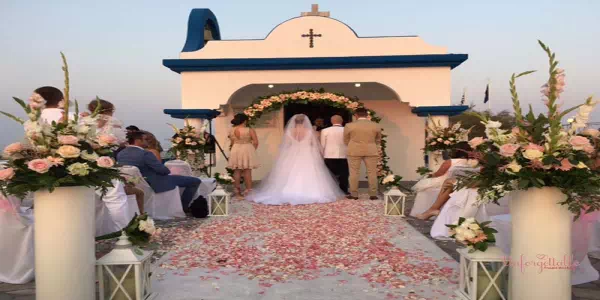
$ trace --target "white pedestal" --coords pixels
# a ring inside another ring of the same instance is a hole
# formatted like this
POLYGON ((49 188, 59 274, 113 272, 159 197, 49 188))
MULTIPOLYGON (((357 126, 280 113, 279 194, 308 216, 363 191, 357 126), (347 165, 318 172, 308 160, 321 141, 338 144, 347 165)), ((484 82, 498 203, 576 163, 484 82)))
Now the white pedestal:
POLYGON ((94 190, 86 187, 61 187, 50 193, 43 191, 36 192, 34 197, 35 231, 35 269, 36 299, 43 300, 57 299, 66 300, 95 300, 95 205, 94 190))
POLYGON ((565 195, 555 188, 546 187, 541 189, 533 189, 515 192, 510 203, 510 209, 512 216, 512 232, 510 277, 510 299, 545 300, 566 300, 571 299, 571 272, 569 268, 572 263, 571 236, 572 214, 568 211, 567 206, 558 204, 566 199, 565 195))

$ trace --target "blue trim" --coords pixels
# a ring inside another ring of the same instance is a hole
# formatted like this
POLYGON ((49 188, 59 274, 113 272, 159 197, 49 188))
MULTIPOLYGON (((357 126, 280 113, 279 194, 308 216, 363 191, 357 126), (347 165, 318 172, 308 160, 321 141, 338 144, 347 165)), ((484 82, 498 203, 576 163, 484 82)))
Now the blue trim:
POLYGON ((204 37, 204 29, 207 24, 210 27, 214 40, 221 40, 221 37, 218 22, 213 12, 209 9, 193 9, 190 14, 188 21, 188 29, 186 42, 183 48, 182 52, 193 52, 201 49, 205 46, 204 37))
POLYGON ((221 114, 218 110, 210 109, 164 109, 164 113, 169 115, 173 118, 179 119, 194 118, 199 118, 212 120, 221 114))
POLYGON ((198 72, 203 71, 228 71, 251 70, 295 70, 318 69, 339 69, 392 68, 423 67, 440 67, 444 66, 454 68, 467 60, 468 54, 433 54, 431 55, 414 55, 380 56, 336 57, 282 58, 257 58, 235 59, 167 59, 163 60, 163 65, 178 73, 194 71, 198 72))
POLYGON ((416 107, 412 109, 412 113, 413 113, 420 117, 435 116, 443 116, 441 115, 451 116, 458 115, 465 111, 469 109, 469 106, 462 105, 460 106, 426 106, 416 107))

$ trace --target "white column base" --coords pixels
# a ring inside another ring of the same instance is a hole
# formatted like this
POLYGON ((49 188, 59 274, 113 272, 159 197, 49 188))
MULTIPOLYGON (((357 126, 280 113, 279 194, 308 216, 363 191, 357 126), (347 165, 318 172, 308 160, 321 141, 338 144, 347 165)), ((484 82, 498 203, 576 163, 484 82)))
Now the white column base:
POLYGON ((95 205, 94 190, 86 187, 61 187, 50 193, 43 191, 36 192, 34 201, 35 227, 35 271, 36 299, 43 300, 57 299, 64 300, 94 300, 96 295, 95 290, 95 205))
POLYGON ((571 272, 570 268, 572 264, 571 237, 572 214, 568 211, 567 206, 558 204, 567 198, 556 188, 545 187, 541 189, 534 188, 523 191, 515 192, 510 203, 510 209, 512 216, 512 232, 510 276, 510 299, 543 300, 566 300, 571 299, 571 272))

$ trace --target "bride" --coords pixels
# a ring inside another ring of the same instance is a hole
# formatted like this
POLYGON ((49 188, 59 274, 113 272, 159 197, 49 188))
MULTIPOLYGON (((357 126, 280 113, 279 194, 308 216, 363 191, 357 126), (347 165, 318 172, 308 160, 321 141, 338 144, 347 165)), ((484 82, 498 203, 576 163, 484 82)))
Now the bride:
POLYGON ((251 193, 248 198, 255 202, 270 205, 276 205, 289 204, 293 205, 332 202, 344 196, 337 183, 326 166, 321 154, 321 147, 308 117, 302 114, 297 114, 292 117, 286 126, 285 132, 278 156, 271 171, 262 181, 258 188, 251 193))

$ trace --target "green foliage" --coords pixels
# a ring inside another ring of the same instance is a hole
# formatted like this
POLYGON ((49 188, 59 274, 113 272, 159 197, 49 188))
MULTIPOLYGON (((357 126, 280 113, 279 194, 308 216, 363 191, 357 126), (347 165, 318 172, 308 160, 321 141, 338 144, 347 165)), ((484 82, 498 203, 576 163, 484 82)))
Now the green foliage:
POLYGON ((501 129, 509 130, 516 125, 516 119, 514 115, 508 111, 505 110, 498 113, 493 113, 489 111, 468 111, 462 114, 450 117, 450 123, 455 124, 460 122, 462 128, 466 129, 470 128, 469 139, 476 137, 481 137, 485 136, 485 126, 480 122, 489 120, 501 122, 503 124, 501 129))

